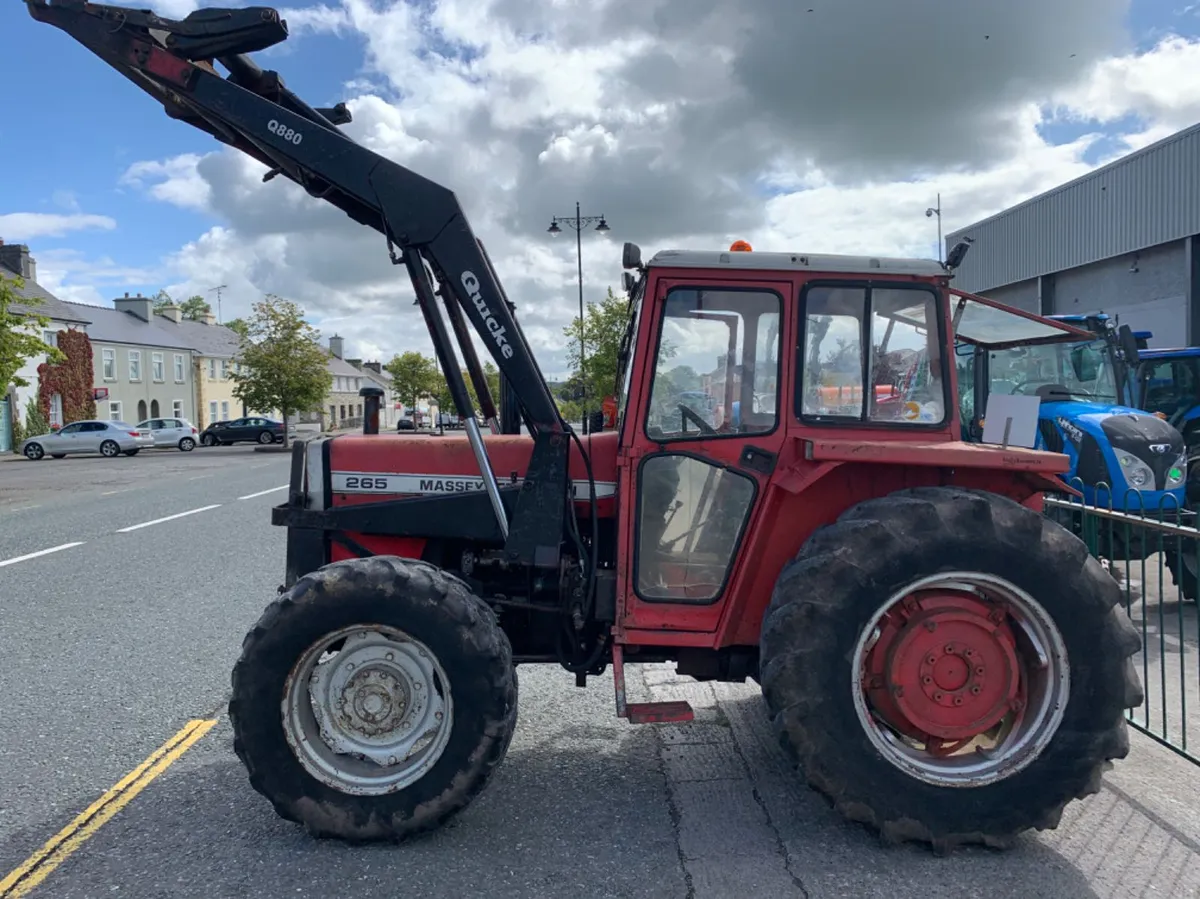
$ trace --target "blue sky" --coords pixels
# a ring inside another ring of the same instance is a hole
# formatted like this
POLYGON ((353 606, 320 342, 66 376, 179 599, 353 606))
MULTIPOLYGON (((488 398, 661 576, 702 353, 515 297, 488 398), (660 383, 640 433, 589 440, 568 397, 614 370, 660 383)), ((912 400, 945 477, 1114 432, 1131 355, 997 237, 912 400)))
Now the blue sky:
MULTIPOLYGON (((178 209, 152 199, 136 189, 118 184, 123 173, 138 160, 157 160, 185 153, 206 153, 220 145, 211 137, 168 119, 158 104, 60 30, 32 20, 22 2, 0 2, 0 71, 10 106, 0 118, 0 170, 21 175, 5 178, 0 212, 85 213, 108 216, 118 224, 113 230, 91 229, 29 240, 34 251, 71 250, 92 259, 109 258, 123 268, 154 272, 159 259, 219 222, 200 212, 178 209)), ((256 57, 265 66, 284 70, 287 84, 314 105, 331 105, 344 99, 337 86, 357 76, 362 64, 362 43, 351 36, 300 34, 256 57)), ((123 290, 156 292, 161 282, 132 279, 123 290)), ((18 242, 24 236, 0 234, 0 239, 18 242)))
MULTIPOLYGON (((380 134, 372 148, 394 158, 426 152, 418 171, 443 180, 459 194, 488 244, 511 295, 521 295, 532 342, 559 363, 574 279, 573 241, 543 244, 544 218, 570 209, 578 195, 587 207, 603 202, 614 227, 607 258, 598 248, 585 251, 585 280, 597 290, 620 276, 612 271, 623 238, 701 245, 727 240, 722 229, 691 235, 659 211, 678 206, 684 219, 689 192, 728 202, 716 184, 729 162, 716 151, 674 180, 660 178, 657 195, 635 214, 642 189, 612 181, 645 164, 646 148, 705 143, 696 120, 670 133, 628 125, 639 100, 611 112, 598 105, 605 85, 624 84, 627 98, 641 90, 620 67, 626 57, 658 43, 622 44, 579 21, 581 6, 504 3, 507 13, 465 0, 418 0, 422 14, 436 7, 453 26, 435 34, 403 17, 399 0, 325 0, 333 11, 354 7, 336 33, 295 28, 287 43, 257 56, 264 67, 279 67, 292 88, 316 107, 359 97, 356 118, 380 134), (636 162, 584 171, 579 162, 629 146, 636 162), (526 235, 496 232, 514 220, 530 223, 526 235), (502 103, 505 111, 480 119, 480 110, 502 103), (372 107, 360 97, 372 93, 383 99, 372 107), (477 140, 479 127, 490 127, 487 141, 477 140)), ((228 282, 226 319, 266 292, 294 293, 317 323, 347 332, 365 356, 424 347, 423 327, 405 317, 411 302, 395 301, 382 278, 394 278, 375 239, 353 224, 323 236, 363 247, 360 281, 311 265, 313 244, 289 237, 289 261, 261 234, 231 232, 226 219, 152 198, 144 188, 119 182, 132 164, 216 151, 222 146, 200 132, 168 119, 152 100, 60 31, 33 21, 20 0, 0 1, 0 73, 4 87, 0 131, 0 163, 6 175, 0 199, 0 239, 30 244, 43 272, 65 298, 108 299, 127 290, 152 294, 164 285, 194 293, 228 282), (106 216, 114 225, 31 235, 14 230, 17 215, 106 216), (206 233, 214 242, 185 273, 165 260, 206 233)), ((1200 0, 1130 0, 1124 19, 1125 37, 1103 52, 1127 58, 1090 97, 1077 84, 1070 117, 1029 124, 1012 157, 992 156, 963 167, 847 184, 816 168, 768 157, 740 184, 755 184, 742 209, 724 216, 733 235, 765 247, 784 245, 819 252, 936 253, 933 225, 923 214, 941 192, 947 232, 1078 175, 1123 149, 1122 136, 1187 127, 1200 115, 1200 66, 1176 54, 1177 76, 1164 77, 1150 65, 1159 41, 1172 34, 1200 44, 1200 0), (1118 79, 1144 61, 1143 77, 1102 124, 1090 117, 1118 79), (1106 136, 1072 155, 1053 152, 1098 131, 1106 136)), ((1009 39, 1036 36, 1038 5, 1103 6, 1114 16, 1124 0, 1010 0, 1015 19, 1004 24, 1009 39)), ((981 132, 943 137, 981 146, 989 141, 985 116, 972 123, 970 113, 990 87, 975 84, 976 96, 944 122, 981 132)), ((945 4, 910 0, 927 8, 923 27, 937 26, 945 4)), ((711 53, 691 81, 715 86, 711 53)), ((674 59, 683 60, 692 47, 676 33, 661 41, 682 40, 674 59)), ((947 71, 948 79, 971 78, 970 63, 947 71)), ((768 0, 743 0, 738 6, 772 8, 768 0)), ((1084 32, 1090 23, 1077 16, 1068 28, 1084 32)), ((635 0, 611 0, 635 12, 635 0)), ((1030 60, 1011 64, 1019 77, 1030 60)), ((822 133, 819 123, 798 139, 822 133)), ((770 146, 797 139, 793 131, 770 146)), ((937 112, 914 110, 914 120, 937 112)))

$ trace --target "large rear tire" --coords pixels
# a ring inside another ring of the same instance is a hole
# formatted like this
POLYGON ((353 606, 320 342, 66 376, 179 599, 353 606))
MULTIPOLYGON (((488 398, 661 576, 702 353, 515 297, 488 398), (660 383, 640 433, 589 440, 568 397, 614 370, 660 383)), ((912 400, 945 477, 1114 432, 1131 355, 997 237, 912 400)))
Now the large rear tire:
POLYGON ((438 827, 479 795, 508 750, 517 717, 517 684, 510 644, 492 612, 461 580, 425 562, 393 557, 375 557, 334 563, 305 576, 271 604, 246 638, 232 677, 233 693, 229 708, 235 751, 248 770, 252 786, 271 801, 280 817, 303 824, 311 834, 357 842, 403 839, 438 827))
POLYGON ((842 815, 878 830, 887 842, 925 841, 941 852, 966 843, 1005 848, 1024 830, 1055 828, 1067 803, 1099 791, 1102 773, 1130 750, 1124 710, 1142 704, 1142 688, 1130 658, 1142 643, 1118 602, 1121 590, 1079 539, 1037 512, 990 492, 938 487, 910 489, 860 504, 817 532, 780 574, 761 632, 761 683, 774 726, 810 785, 826 796, 842 815), (990 758, 975 750, 984 745, 996 754, 990 758))

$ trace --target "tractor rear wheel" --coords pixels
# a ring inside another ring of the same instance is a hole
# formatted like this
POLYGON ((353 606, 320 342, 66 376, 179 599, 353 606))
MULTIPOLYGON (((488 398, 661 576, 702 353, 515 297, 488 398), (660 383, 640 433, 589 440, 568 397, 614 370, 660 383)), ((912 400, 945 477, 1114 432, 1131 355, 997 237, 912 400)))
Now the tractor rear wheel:
POLYGON ((517 683, 510 644, 492 612, 461 580, 423 561, 379 556, 333 563, 303 577, 271 604, 246 638, 232 677, 233 693, 229 708, 235 751, 248 770, 252 786, 271 801, 280 817, 303 824, 311 834, 357 842, 401 839, 436 828, 478 796, 507 752, 517 718, 517 683))
POLYGON ((1142 704, 1142 688, 1131 660, 1142 642, 1118 602, 1121 590, 1079 539, 1039 513, 994 493, 954 488, 913 488, 861 503, 815 534, 780 575, 761 632, 761 682, 774 725, 811 786, 826 796, 845 817, 871 826, 890 842, 925 841, 941 852, 966 843, 1006 848, 1023 830, 1056 828, 1066 803, 1099 791, 1102 773, 1130 750, 1124 710, 1142 704))

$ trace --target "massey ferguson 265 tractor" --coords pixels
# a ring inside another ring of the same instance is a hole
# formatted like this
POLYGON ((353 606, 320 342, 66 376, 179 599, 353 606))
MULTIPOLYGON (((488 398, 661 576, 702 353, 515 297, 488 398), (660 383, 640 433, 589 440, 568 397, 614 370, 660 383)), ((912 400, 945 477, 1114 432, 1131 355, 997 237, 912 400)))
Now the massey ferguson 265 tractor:
POLYGON ((1068 462, 1061 454, 962 443, 954 394, 953 335, 990 347, 1079 337, 1075 330, 950 290, 965 244, 941 262, 745 251, 665 251, 646 261, 633 243, 623 249, 630 313, 615 416, 583 437, 564 422, 483 249, 452 192, 359 145, 338 127, 350 121, 345 106, 314 110, 245 55, 283 41, 287 27, 272 8, 205 10, 173 22, 144 11, 65 0, 27 0, 33 18, 58 26, 165 105, 168 114, 230 144, 381 234, 410 279, 466 432, 434 441, 401 434, 348 435, 296 444, 288 501, 272 510, 272 522, 288 528, 286 583, 244 641, 229 708, 237 753, 278 813, 321 835, 353 840, 398 839, 439 826, 478 795, 505 754, 518 719, 517 665, 557 662, 581 684, 612 666, 618 714, 632 723, 689 721, 687 703, 630 703, 625 684, 630 664, 669 661, 696 680, 758 681, 772 722, 806 780, 842 813, 896 840, 1003 846, 1027 828, 1055 828, 1066 803, 1098 790, 1103 770, 1129 751, 1125 712, 1143 699, 1131 658, 1141 643, 1118 604, 1119 588, 1077 538, 1042 516, 1042 497, 1068 462), (921 396, 895 398, 891 385, 922 350, 935 360, 921 396), (472 325, 503 376, 504 396, 497 411, 471 341, 472 325), (483 436, 459 367, 458 347, 491 433, 483 436))

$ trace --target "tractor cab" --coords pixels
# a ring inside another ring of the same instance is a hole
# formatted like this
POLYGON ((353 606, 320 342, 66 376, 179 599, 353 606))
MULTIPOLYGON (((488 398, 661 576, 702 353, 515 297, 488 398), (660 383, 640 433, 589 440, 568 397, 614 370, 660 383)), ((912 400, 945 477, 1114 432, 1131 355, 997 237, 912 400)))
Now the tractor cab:
MULTIPOLYGON (((1118 328, 1104 313, 1047 317, 1075 329, 1079 339, 1054 345, 1019 343, 997 350, 985 351, 958 338, 955 354, 964 439, 981 441, 987 400, 991 394, 1037 396, 1040 400, 1035 447, 1066 454, 1072 461, 1062 480, 1081 491, 1086 502, 1128 511, 1161 510, 1173 516, 1185 507, 1187 466, 1182 435, 1160 415, 1147 414, 1137 391, 1139 356, 1138 338, 1126 324, 1118 328)), ((1112 558, 1130 558, 1130 548, 1112 549, 1112 558)))

